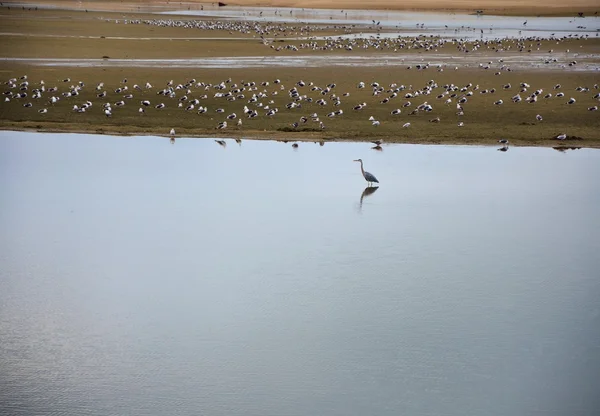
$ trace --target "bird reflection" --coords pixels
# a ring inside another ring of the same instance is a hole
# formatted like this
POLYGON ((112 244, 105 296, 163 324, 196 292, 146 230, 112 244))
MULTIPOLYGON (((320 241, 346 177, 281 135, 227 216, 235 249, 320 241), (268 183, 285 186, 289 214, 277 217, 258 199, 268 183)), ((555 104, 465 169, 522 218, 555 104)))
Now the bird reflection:
POLYGON ((238 138, 235 139, 235 140, 238 145, 241 146, 242 142, 242 140, 238 138))
POLYGON ((503 147, 496 149, 499 151, 504 152, 508 151, 509 147, 507 146, 503 146, 503 147))
POLYGON ((377 145, 371 148, 373 150, 379 151, 383 151, 383 148, 379 145, 377 145))
POLYGON ((360 198, 359 205, 359 210, 362 209, 363 200, 364 198, 369 196, 376 192, 379 188, 378 186, 367 186, 362 193, 360 198))
POLYGON ((175 144, 175 137, 171 137, 170 139, 170 143, 173 144, 175 144))
POLYGON ((224 148, 225 148, 227 144, 226 143, 224 140, 222 140, 218 139, 220 140, 215 140, 216 144, 217 143, 224 148))
POLYGON ((553 147, 553 149, 563 153, 566 153, 567 150, 577 150, 582 148, 580 147, 553 147))

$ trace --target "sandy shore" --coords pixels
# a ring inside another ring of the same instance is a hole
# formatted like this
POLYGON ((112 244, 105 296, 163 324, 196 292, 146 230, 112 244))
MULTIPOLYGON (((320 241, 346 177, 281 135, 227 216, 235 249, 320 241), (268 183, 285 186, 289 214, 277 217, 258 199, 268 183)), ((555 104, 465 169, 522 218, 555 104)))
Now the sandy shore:
MULTIPOLYGON (((180 137, 227 137, 322 141, 377 141, 402 143, 496 145, 501 137, 518 146, 567 146, 600 148, 599 98, 598 71, 586 69, 586 63, 597 59, 600 40, 583 38, 489 41, 445 42, 424 38, 320 40, 304 41, 287 25, 259 24, 248 30, 242 23, 228 23, 214 30, 209 19, 198 27, 129 23, 123 25, 124 13, 88 12, 82 11, 5 8, 0 10, 4 33, 0 35, 0 81, 5 83, 0 109, 0 129, 75 132, 132 135, 165 135, 174 126, 180 137), (268 43, 256 40, 257 32, 270 31, 268 43), (290 30, 290 38, 274 40, 275 34, 290 30), (332 65, 340 60, 357 63, 340 68, 332 65), (86 60, 108 62, 101 66, 85 64, 86 60), (249 68, 247 61, 259 59, 261 65, 249 68), (30 59, 52 59, 44 66, 30 59), (563 132, 569 137, 563 141, 553 139, 563 132), (230 64, 212 67, 220 59, 230 64), (113 105, 106 115, 103 105, 113 105), (533 94, 540 99, 528 104, 533 94), (230 125, 219 126, 227 119, 230 125), (520 104, 512 101, 518 95, 520 104)), ((128 19, 139 19, 140 14, 132 13, 128 19)))
MULTIPOLYGON (((418 0, 372 0, 368 2, 356 0, 225 0, 225 6, 262 7, 314 8, 319 9, 408 10, 464 12, 473 13, 478 10, 488 14, 534 16, 548 16, 553 15, 576 16, 578 12, 590 16, 600 14, 600 3, 595 0, 572 0, 568 2, 560 0, 432 0, 425 2, 418 0)), ((81 0, 76 2, 65 0, 35 0, 30 3, 65 8, 114 11, 134 10, 140 7, 170 9, 174 10, 192 7, 196 8, 202 6, 208 9, 218 7, 217 2, 212 2, 200 0, 187 0, 183 2, 172 2, 161 0, 148 1, 142 0, 81 0)), ((23 2, 18 0, 3 1, 4 5, 23 2)))
MULTIPOLYGON (((456 146, 483 146, 502 147, 496 139, 484 138, 427 138, 388 136, 366 137, 343 137, 327 136, 320 133, 308 132, 283 134, 275 131, 229 131, 222 133, 207 133, 199 134, 192 129, 185 129, 177 128, 177 139, 223 139, 266 140, 273 140, 286 143, 303 142, 325 143, 330 142, 348 142, 375 143, 375 140, 391 144, 447 145, 456 146)), ((18 131, 52 133, 96 134, 116 136, 149 136, 170 137, 166 131, 160 131, 150 128, 143 128, 125 129, 109 125, 87 125, 63 123, 53 123, 49 125, 42 125, 32 122, 6 122, 0 121, 0 130, 7 131, 18 131)), ((514 139, 510 140, 510 145, 518 147, 538 147, 553 148, 559 150, 572 150, 585 148, 600 149, 600 143, 596 140, 584 140, 576 136, 570 136, 565 140, 547 139, 525 140, 514 139)))

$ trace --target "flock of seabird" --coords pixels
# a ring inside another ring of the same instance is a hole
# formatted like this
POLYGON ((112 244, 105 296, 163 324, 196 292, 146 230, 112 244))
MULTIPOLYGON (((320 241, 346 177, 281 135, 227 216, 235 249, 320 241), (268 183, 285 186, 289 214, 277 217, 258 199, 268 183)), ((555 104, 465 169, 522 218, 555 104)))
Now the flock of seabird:
MULTIPOLYGON (((415 50, 421 52, 436 52, 445 47, 450 47, 460 52, 472 53, 483 49, 494 52, 528 52, 541 51, 547 46, 546 50, 551 56, 556 46, 566 41, 588 39, 590 34, 556 36, 552 34, 548 37, 534 36, 510 39, 472 40, 459 37, 447 38, 431 35, 422 35, 411 37, 404 36, 400 33, 397 37, 383 36, 379 33, 362 33, 357 36, 335 36, 319 37, 313 36, 320 31, 341 30, 349 34, 357 30, 356 25, 338 26, 297 25, 271 22, 191 20, 159 19, 137 20, 122 20, 126 24, 142 24, 161 27, 169 27, 215 31, 219 30, 246 35, 260 36, 264 44, 277 51, 287 50, 294 51, 307 50, 336 51, 343 50, 350 51, 354 50, 363 51, 367 50, 378 51, 397 51, 415 50), (284 45, 276 45, 273 41, 283 37, 289 37, 284 45), (296 44, 290 42, 295 40, 299 40, 296 44)), ((546 58, 544 63, 552 63, 557 58, 546 58)), ((463 27, 455 29, 457 33, 471 28, 463 27)))
POLYGON ((145 20, 139 19, 125 19, 123 20, 108 20, 111 22, 126 24, 140 24, 159 27, 191 29, 207 31, 226 31, 230 34, 238 33, 244 35, 251 34, 261 36, 305 36, 312 32, 320 30, 323 27, 307 25, 297 25, 252 21, 235 21, 191 20, 161 19, 149 19, 145 20))
MULTIPOLYGON (((557 85, 552 88, 532 88, 526 81, 515 85, 500 83, 488 89, 472 82, 464 84, 440 83, 432 79, 422 85, 406 85, 399 83, 383 85, 376 81, 355 83, 358 90, 369 90, 372 99, 367 101, 353 102, 348 91, 340 92, 335 82, 322 85, 298 79, 290 89, 279 80, 245 81, 234 82, 231 78, 214 83, 190 79, 181 83, 170 80, 157 89, 148 82, 133 85, 126 79, 110 87, 101 82, 96 85, 93 95, 88 92, 89 87, 82 81, 73 82, 67 77, 55 85, 47 86, 45 82, 30 83, 27 75, 5 81, 4 106, 16 102, 49 117, 59 108, 64 111, 60 103, 68 101, 72 112, 81 114, 96 111, 109 118, 118 117, 123 108, 137 107, 140 116, 166 109, 199 116, 208 115, 218 119, 214 129, 242 128, 243 119, 279 119, 284 112, 294 112, 299 117, 287 127, 292 130, 306 130, 305 125, 313 126, 309 130, 325 130, 327 120, 347 117, 348 113, 366 113, 374 106, 389 106, 386 118, 377 110, 378 117, 366 114, 364 120, 376 128, 385 123, 399 123, 398 127, 406 129, 412 126, 403 116, 425 116, 430 123, 447 123, 436 112, 437 107, 454 108, 456 117, 451 121, 461 128, 465 125, 464 116, 474 95, 493 95, 492 105, 498 107, 523 103, 532 104, 545 100, 558 100, 569 106, 576 106, 588 99, 587 111, 597 111, 600 98, 598 83, 592 87, 584 86, 568 91, 557 85), (495 97, 504 91, 510 92, 510 96, 495 97)), ((264 44, 276 49, 336 51, 369 50, 435 52, 447 47, 464 54, 483 51, 523 53, 542 50, 553 57, 545 58, 545 63, 555 63, 559 61, 552 46, 572 39, 586 39, 588 35, 541 38, 537 37, 495 40, 446 39, 432 36, 400 37, 328 37, 320 39, 307 36, 317 28, 328 29, 324 26, 295 25, 266 22, 159 19, 143 20, 115 20, 116 23, 141 24, 163 27, 235 32, 260 36, 264 44), (306 36, 296 44, 273 45, 273 37, 293 35, 306 36)), ((481 70, 494 70, 496 75, 512 69, 501 59, 479 64, 481 70)), ((406 66, 407 70, 425 71, 429 69, 441 72, 449 65, 424 63, 406 66)), ((536 114, 535 121, 539 123, 545 120, 543 114, 536 114)), ((559 140, 567 139, 567 134, 561 133, 554 137, 559 140)), ((578 62, 570 59, 564 66, 575 66, 578 62)), ((483 105, 480 99, 476 105, 483 105)))
MULTIPOLYGON (((530 105, 542 100, 559 100, 566 106, 578 105, 579 101, 573 97, 568 98, 559 83, 547 92, 542 88, 534 89, 524 81, 518 85, 504 84, 494 88, 481 88, 478 84, 469 83, 465 85, 441 84, 432 79, 420 86, 406 85, 394 83, 384 86, 377 82, 366 83, 362 81, 355 85, 356 90, 368 90, 373 100, 372 104, 351 102, 351 92, 339 92, 335 83, 320 85, 299 79, 291 88, 285 87, 280 79, 259 82, 249 81, 235 82, 230 78, 213 84, 192 79, 180 84, 170 80, 161 88, 156 88, 149 82, 131 85, 126 78, 117 86, 110 88, 101 81, 95 87, 95 100, 79 100, 87 85, 83 81, 72 82, 70 78, 63 78, 62 87, 54 86, 48 87, 43 80, 33 85, 25 74, 19 78, 12 78, 5 82, 4 105, 14 102, 50 118, 59 102, 68 101, 72 112, 83 114, 99 110, 106 118, 118 117, 122 108, 138 105, 138 112, 142 117, 149 111, 162 111, 166 108, 200 116, 207 114, 222 118, 214 125, 215 129, 241 128, 244 119, 276 119, 282 111, 295 112, 299 118, 289 126, 290 130, 305 131, 304 125, 314 125, 307 130, 326 130, 326 120, 343 117, 347 112, 364 113, 372 106, 389 106, 389 116, 384 118, 365 115, 365 121, 377 128, 383 123, 396 123, 400 115, 415 116, 424 115, 430 123, 442 123, 440 116, 435 114, 437 106, 454 106, 459 128, 465 125, 464 117, 473 95, 493 95, 503 91, 515 90, 509 102, 513 104, 530 105), (239 102, 239 112, 226 112, 223 107, 231 108, 239 102), (210 98, 215 108, 201 104, 210 98), (286 105, 276 105, 276 100, 281 104, 281 96, 285 97, 286 105)), ((579 86, 569 93, 581 95, 583 100, 600 101, 600 87, 596 84, 591 87, 579 86)), ((411 128, 411 122, 405 120, 399 121, 398 127, 411 128)), ((560 140, 567 140, 567 134, 561 132, 553 138, 560 140)), ((492 101, 494 106, 508 105, 501 99, 492 101)), ((589 111, 598 111, 598 104, 584 107, 589 111)), ((540 113, 535 118, 538 123, 545 119, 540 113)), ((504 151, 508 149, 508 141, 500 141, 503 146, 504 151)), ((376 143, 376 150, 380 149, 381 143, 376 143)), ((169 135, 175 136, 174 128, 169 135)))

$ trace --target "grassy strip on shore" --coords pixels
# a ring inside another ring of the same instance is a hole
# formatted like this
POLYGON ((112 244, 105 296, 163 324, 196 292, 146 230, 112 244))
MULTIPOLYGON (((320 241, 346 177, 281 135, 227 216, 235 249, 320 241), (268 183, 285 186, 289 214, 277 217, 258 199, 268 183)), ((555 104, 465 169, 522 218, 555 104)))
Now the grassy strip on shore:
MULTIPOLYGON (((229 130, 225 132, 218 132, 210 131, 201 135, 196 129, 176 129, 176 137, 193 139, 230 138, 252 140, 273 140, 285 142, 357 142, 370 143, 379 140, 389 144, 450 145, 489 146, 501 146, 496 139, 453 137, 423 137, 411 136, 401 137, 397 136, 359 137, 340 137, 326 133, 306 132, 281 133, 277 131, 229 130)), ((44 122, 40 123, 26 122, 12 122, 4 123, 0 122, 0 130, 15 131, 33 131, 47 133, 62 133, 101 134, 119 136, 149 136, 170 137, 168 132, 155 129, 130 126, 124 128, 107 125, 90 125, 44 122)), ((600 149, 600 142, 585 140, 576 136, 569 136, 567 140, 545 139, 510 139, 510 145, 520 147, 549 147, 566 150, 571 149, 594 148, 600 149)))

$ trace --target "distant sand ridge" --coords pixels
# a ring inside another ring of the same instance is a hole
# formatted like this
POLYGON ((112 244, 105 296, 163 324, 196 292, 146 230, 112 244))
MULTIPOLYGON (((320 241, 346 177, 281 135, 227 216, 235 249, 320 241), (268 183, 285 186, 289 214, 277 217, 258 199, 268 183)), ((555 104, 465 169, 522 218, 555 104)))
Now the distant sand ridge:
MULTIPOLYGON (((427 1, 417 0, 225 0, 221 2, 231 6, 292 7, 301 8, 340 9, 416 10, 439 11, 472 11, 481 10, 490 14, 519 15, 576 15, 579 11, 589 15, 600 12, 600 2, 596 0, 496 0, 431 0, 427 1)), ((117 10, 127 9, 127 5, 168 5, 176 9, 182 5, 192 3, 205 5, 209 7, 216 7, 217 1, 213 2, 205 0, 185 0, 181 2, 170 2, 163 0, 81 0, 76 2, 63 0, 33 0, 31 4, 50 4, 62 7, 71 7, 97 9, 99 7, 105 10, 113 8, 117 10)), ((7 0, 3 3, 21 3, 21 0, 7 0)))

